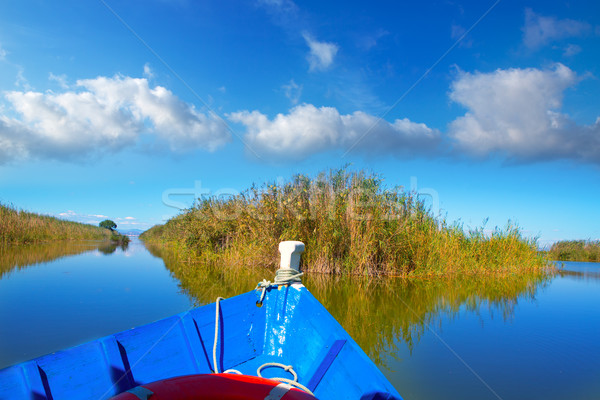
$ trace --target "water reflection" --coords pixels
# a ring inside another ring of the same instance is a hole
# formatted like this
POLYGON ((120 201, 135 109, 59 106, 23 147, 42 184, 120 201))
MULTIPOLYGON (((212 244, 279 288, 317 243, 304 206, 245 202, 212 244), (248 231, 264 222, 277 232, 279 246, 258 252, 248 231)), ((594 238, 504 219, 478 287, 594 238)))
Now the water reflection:
POLYGON ((64 241, 58 245, 55 242, 47 243, 20 245, 12 245, 0 246, 0 279, 4 275, 15 269, 21 269, 30 266, 59 259, 65 257, 80 254, 98 249, 102 246, 110 245, 111 243, 89 241, 91 242, 74 242, 64 241))
POLYGON ((442 321, 454 318, 462 308, 477 313, 484 308, 495 314, 499 314, 504 320, 510 320, 519 298, 533 298, 539 287, 548 281, 548 276, 539 274, 526 276, 511 276, 500 279, 485 277, 459 277, 461 278, 410 281, 399 279, 377 281, 353 278, 334 278, 326 276, 308 276, 305 280, 305 284, 377 364, 384 366, 386 357, 394 358, 397 353, 397 340, 402 340, 411 352, 430 326, 440 327, 442 321))
POLYGON ((267 269, 250 268, 226 265, 216 266, 200 264, 191 259, 178 256, 176 252, 158 245, 145 243, 147 250, 154 256, 162 259, 168 270, 180 281, 182 291, 193 299, 195 307, 214 302, 217 297, 228 297, 247 292, 255 288, 258 282, 265 278, 272 278, 273 272, 267 269))
POLYGON ((600 263, 590 262, 560 262, 558 266, 558 272, 561 277, 567 277, 575 279, 584 280, 596 280, 600 279, 600 263))
POLYGON ((141 243, 133 240, 125 252, 122 247, 115 244, 99 242, 69 242, 65 241, 39 245, 13 246, 1 249, 0 258, 1 271, 4 275, 0 277, 0 368, 89 341, 100 337, 154 321, 190 309, 190 302, 187 296, 181 294, 177 282, 165 268, 162 261, 150 256, 141 243))
POLYGON ((115 252, 117 248, 119 248, 123 251, 127 250, 129 246, 129 242, 117 243, 119 242, 112 242, 108 241, 110 242, 105 242, 101 243, 98 247, 98 251, 103 254, 105 255, 109 255, 115 252))
MULTIPOLYGON (((522 276, 511 275, 501 278, 464 276, 448 279, 407 281, 402 279, 374 279, 313 274, 303 277, 303 283, 340 323, 373 360, 379 365, 385 366, 385 359, 397 355, 397 340, 401 340, 412 350, 429 326, 439 326, 443 320, 455 315, 463 308, 477 313, 484 308, 506 320, 510 320, 519 299, 532 299, 539 288, 549 282, 551 275, 547 273, 522 276)), ((167 267, 180 282, 184 291, 200 305, 213 302, 217 296, 228 297, 251 290, 264 278, 271 279, 275 273, 269 270, 234 266, 200 265, 189 259, 181 259, 173 252, 154 245, 147 245, 148 250, 154 255, 163 259, 167 267)))

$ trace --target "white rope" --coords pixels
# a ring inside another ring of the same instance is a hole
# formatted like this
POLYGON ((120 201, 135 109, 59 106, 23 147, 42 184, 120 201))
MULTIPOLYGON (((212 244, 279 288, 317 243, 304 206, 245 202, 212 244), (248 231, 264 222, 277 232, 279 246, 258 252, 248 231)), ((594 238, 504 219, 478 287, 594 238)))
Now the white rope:
POLYGON ((274 282, 269 281, 265 279, 257 284, 256 290, 262 289, 261 295, 259 300, 257 301, 257 305, 262 305, 267 289, 272 286, 280 286, 289 284, 297 282, 301 282, 300 276, 303 276, 303 272, 299 272, 293 269, 286 268, 277 270, 274 282))
MULTIPOLYGON (((218 341, 219 324, 220 308, 220 301, 225 299, 221 297, 217 297, 215 305, 216 309, 215 324, 215 332, 213 348, 213 373, 219 373, 219 371, 216 354, 218 341)), ((234 369, 228 369, 222 373, 233 373, 241 375, 243 374, 239 371, 234 369)))
POLYGON ((292 374, 294 378, 294 382, 298 380, 298 377, 296 373, 293 369, 293 365, 287 365, 280 363, 273 362, 269 362, 261 365, 257 370, 257 376, 262 377, 261 372, 262 368, 273 367, 279 367, 292 374))
POLYGON ((278 377, 273 377, 267 378, 281 382, 287 383, 296 387, 314 396, 314 393, 307 388, 307 387, 303 385, 298 382, 298 377, 297 373, 293 370, 293 366, 274 362, 269 362, 261 365, 257 370, 257 375, 262 378, 261 371, 263 368, 270 367, 279 367, 283 369, 287 372, 289 372, 293 375, 294 379, 292 380, 286 378, 278 377))
POLYGON ((217 349, 218 337, 219 326, 220 306, 220 301, 225 299, 221 297, 217 297, 215 305, 216 310, 215 323, 215 330, 213 350, 213 372, 215 373, 219 373, 219 372, 216 353, 217 349))

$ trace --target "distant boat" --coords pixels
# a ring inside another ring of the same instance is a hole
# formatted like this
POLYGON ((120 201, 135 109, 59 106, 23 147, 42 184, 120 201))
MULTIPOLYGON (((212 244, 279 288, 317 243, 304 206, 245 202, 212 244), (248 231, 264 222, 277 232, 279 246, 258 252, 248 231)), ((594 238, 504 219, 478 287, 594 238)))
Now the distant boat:
POLYGON ((71 400, 142 399, 149 400, 172 399, 317 399, 400 400, 400 395, 375 365, 342 327, 299 281, 298 265, 304 244, 290 241, 279 245, 282 263, 274 283, 263 281, 256 290, 227 299, 219 299, 215 302, 180 314, 0 370, 0 400, 71 400))

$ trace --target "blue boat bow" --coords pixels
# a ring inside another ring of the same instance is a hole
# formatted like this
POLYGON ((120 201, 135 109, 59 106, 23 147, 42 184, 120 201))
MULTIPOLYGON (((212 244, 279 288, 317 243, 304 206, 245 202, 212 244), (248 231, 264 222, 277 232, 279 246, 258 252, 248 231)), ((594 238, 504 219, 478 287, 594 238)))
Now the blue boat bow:
MULTIPOLYGON (((168 378, 193 374, 208 374, 219 371, 234 369, 246 375, 257 375, 257 369, 266 378, 283 377, 294 381, 294 375, 269 363, 277 363, 292 367, 299 383, 309 389, 319 399, 374 399, 400 400, 400 395, 358 345, 320 303, 300 282, 288 283, 280 282, 218 302, 210 304, 152 323, 115 334, 13 366, 0 371, 0 400, 56 400, 67 399, 104 400, 141 385, 168 378), (215 338, 215 314, 217 318, 218 333, 215 338)), ((295 255, 285 256, 282 250, 282 258, 293 259, 295 255)))

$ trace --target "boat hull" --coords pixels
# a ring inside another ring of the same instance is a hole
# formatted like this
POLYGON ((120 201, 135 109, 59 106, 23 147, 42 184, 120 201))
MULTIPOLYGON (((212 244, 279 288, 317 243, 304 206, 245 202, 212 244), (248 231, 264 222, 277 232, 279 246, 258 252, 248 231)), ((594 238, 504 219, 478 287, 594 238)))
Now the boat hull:
MULTIPOLYGON (((341 326, 302 284, 269 288, 261 307, 256 306, 261 290, 248 292, 220 302, 219 329, 216 354, 218 370, 235 369, 246 375, 256 375, 260 365, 273 362, 292 365, 300 383, 308 387, 320 400, 337 399, 400 399, 398 392, 341 326)), ((38 358, 0 371, 0 399, 12 400, 107 399, 140 385, 179 376, 214 372, 213 355, 216 304, 214 303, 152 323, 105 337, 65 350, 38 358)), ((290 374, 278 368, 263 368, 263 377, 293 378, 290 374)))

